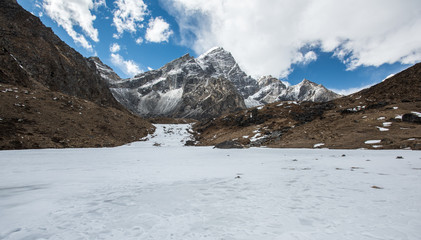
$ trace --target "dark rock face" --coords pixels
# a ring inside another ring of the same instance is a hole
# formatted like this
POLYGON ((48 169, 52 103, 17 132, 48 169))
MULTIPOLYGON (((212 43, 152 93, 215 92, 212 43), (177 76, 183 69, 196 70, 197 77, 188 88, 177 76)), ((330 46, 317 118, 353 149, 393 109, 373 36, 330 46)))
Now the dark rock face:
POLYGON ((111 94, 106 84, 98 74, 89 65, 86 59, 81 55, 58 38, 50 28, 45 27, 39 19, 19 6, 16 1, 10 0, 2 0, 0 11, 0 82, 28 87, 43 86, 53 91, 57 91, 105 105, 109 106, 120 107, 111 94))

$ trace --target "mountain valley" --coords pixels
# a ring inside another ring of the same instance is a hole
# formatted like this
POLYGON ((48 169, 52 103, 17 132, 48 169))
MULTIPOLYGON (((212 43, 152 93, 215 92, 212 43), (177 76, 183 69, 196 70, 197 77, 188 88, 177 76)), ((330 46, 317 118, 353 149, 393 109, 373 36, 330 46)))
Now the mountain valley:
POLYGON ((220 47, 215 47, 195 58, 187 54, 166 64, 158 69, 140 73, 129 79, 123 79, 97 57, 85 58, 58 38, 51 29, 44 26, 39 19, 23 9, 13 0, 6 0, 0 11, 0 101, 0 149, 116 146, 139 140, 154 131, 153 123, 175 123, 194 122, 195 141, 190 141, 188 145, 213 146, 227 141, 236 142, 235 146, 250 147, 260 146, 290 148, 311 148, 315 147, 340 148, 399 149, 421 149, 420 105, 421 99, 421 68, 418 64, 372 87, 347 96, 342 96, 306 79, 296 85, 291 86, 271 76, 263 76, 256 80, 243 71, 230 52, 220 47))

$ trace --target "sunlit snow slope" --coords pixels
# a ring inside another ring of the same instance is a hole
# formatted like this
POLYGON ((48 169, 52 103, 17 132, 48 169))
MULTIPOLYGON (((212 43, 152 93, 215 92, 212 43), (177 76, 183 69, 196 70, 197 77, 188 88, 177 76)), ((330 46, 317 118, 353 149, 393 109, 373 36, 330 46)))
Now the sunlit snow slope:
POLYGON ((116 148, 8 151, 0 151, 0 239, 181 239, 185 240, 214 239, 283 239, 356 239, 403 239, 418 240, 421 233, 421 161, 419 151, 296 149, 275 149, 255 148, 235 150, 224 150, 207 147, 183 147, 181 141, 187 137, 184 130, 188 125, 177 126, 157 125, 157 136, 145 141, 116 148))

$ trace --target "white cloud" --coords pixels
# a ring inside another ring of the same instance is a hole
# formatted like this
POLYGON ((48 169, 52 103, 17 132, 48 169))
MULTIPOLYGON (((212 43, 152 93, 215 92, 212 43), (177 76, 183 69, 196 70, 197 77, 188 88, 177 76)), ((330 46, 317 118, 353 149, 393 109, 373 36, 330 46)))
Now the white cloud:
POLYGON ((300 53, 302 52, 297 52, 292 62, 293 63, 300 63, 306 65, 311 62, 317 60, 317 56, 315 52, 314 51, 310 51, 305 54, 300 53))
POLYGON ((147 66, 148 71, 152 71, 153 69, 154 68, 148 67, 147 66))
POLYGON ((113 43, 110 47, 110 51, 111 53, 115 53, 119 51, 121 50, 119 49, 121 49, 119 44, 115 43, 113 43))
MULTIPOLYGON (((279 76, 288 71, 297 58, 302 49, 312 50, 319 48, 325 52, 332 52, 347 65, 349 70, 362 66, 378 66, 384 63, 413 63, 421 60, 421 0, 340 0, 304 0, 300 1, 292 0, 275 1, 271 0, 233 0, 229 1, 221 0, 161 0, 166 8, 177 20, 182 38, 181 43, 193 47, 197 54, 201 53, 216 45, 231 51, 242 67, 251 75, 265 75, 270 74, 279 76)), ((303 60, 312 60, 311 56, 303 56, 303 60)))
POLYGON ((138 38, 137 38, 135 42, 137 43, 135 44, 141 45, 143 43, 143 39, 144 38, 140 37, 138 38))
POLYGON ((130 77, 143 72, 139 66, 132 60, 126 60, 120 55, 116 53, 111 53, 111 62, 116 66, 125 74, 130 77))
POLYGON ((67 32, 72 39, 86 49, 92 50, 92 45, 88 41, 83 34, 77 32, 74 28, 76 26, 80 27, 85 35, 86 35, 95 42, 99 42, 98 34, 98 30, 93 27, 93 23, 96 18, 97 17, 90 12, 94 8, 94 4, 92 0, 44 0, 42 5, 44 9, 46 14, 67 32))
POLYGON ((165 20, 160 17, 156 17, 158 18, 152 19, 150 20, 146 32, 145 39, 150 42, 157 42, 155 43, 164 42, 168 42, 169 38, 173 33, 173 32, 170 28, 170 26, 165 20))
POLYGON ((137 32, 137 29, 142 27, 141 23, 145 17, 148 13, 147 6, 142 0, 115 0, 114 3, 116 7, 113 13, 113 24, 116 28, 117 32, 113 37, 118 38, 126 31, 133 33, 137 32))

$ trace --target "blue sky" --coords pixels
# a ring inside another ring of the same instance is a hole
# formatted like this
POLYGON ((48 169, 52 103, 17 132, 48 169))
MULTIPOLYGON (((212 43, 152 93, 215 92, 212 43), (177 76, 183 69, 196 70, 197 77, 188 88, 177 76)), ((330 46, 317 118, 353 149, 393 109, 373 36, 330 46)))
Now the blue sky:
POLYGON ((105 63, 111 67, 123 78, 132 77, 135 73, 159 68, 166 63, 187 53, 197 56, 214 46, 220 46, 231 52, 244 71, 252 76, 273 75, 292 84, 296 84, 305 78, 341 93, 348 93, 379 82, 388 76, 404 69, 421 60, 421 1, 417 0, 345 0, 341 1, 245 0, 238 1, 234 0, 94 0, 17 0, 25 9, 40 17, 45 25, 52 28, 61 39, 86 57, 97 55, 105 63))

